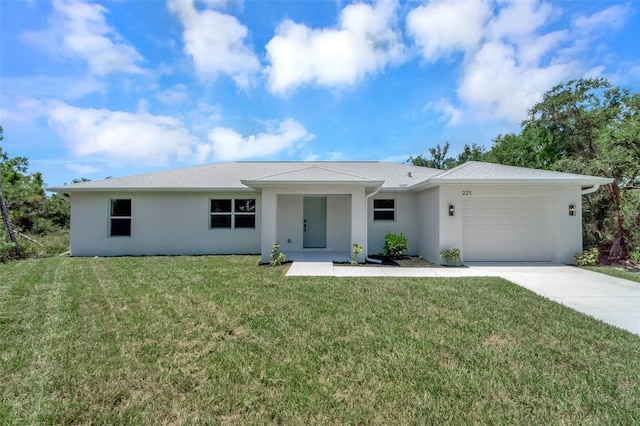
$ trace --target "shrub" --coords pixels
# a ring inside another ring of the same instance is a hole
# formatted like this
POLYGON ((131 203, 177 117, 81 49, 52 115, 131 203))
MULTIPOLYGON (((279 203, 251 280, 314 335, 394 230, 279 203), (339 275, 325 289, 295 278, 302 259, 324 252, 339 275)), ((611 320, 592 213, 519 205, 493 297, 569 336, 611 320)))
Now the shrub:
POLYGON ((394 234, 388 231, 385 236, 385 241, 384 250, 386 256, 392 259, 396 259, 402 255, 408 248, 408 240, 402 233, 398 234, 394 234))
POLYGON ((357 257, 364 252, 363 247, 357 244, 353 244, 351 254, 351 264, 353 265, 357 265, 357 257))
POLYGON ((639 263, 640 263, 640 247, 639 247, 629 253, 630 257, 634 262, 639 263))
POLYGON ((69 247, 70 243, 68 230, 58 230, 57 232, 53 232, 41 235, 28 235, 40 244, 39 245, 21 237, 19 240, 22 251, 25 258, 41 258, 57 256, 65 252, 69 251, 69 247))
POLYGON ((274 242, 272 248, 270 255, 271 257, 270 265, 273 266, 278 266, 283 264, 286 260, 286 256, 284 253, 280 252, 280 245, 278 242, 274 242))
POLYGON ((597 264, 599 259, 599 249, 594 247, 590 249, 586 250, 580 253, 576 253, 574 256, 575 263, 579 266, 592 266, 597 264))
POLYGON ((462 265, 461 256, 460 258, 461 253, 460 249, 456 248, 450 250, 441 250, 440 255, 441 259, 448 265, 462 265))
POLYGON ((11 242, 7 242, 0 240, 0 263, 3 263, 13 259, 17 259, 17 254, 15 250, 15 245, 11 242))

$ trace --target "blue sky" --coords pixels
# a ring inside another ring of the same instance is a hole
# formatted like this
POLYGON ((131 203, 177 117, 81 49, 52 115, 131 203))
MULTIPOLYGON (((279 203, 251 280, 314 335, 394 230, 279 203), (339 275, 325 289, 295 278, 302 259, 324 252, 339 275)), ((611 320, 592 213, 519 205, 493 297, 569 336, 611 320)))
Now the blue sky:
POLYGON ((384 160, 401 162, 447 140, 454 156, 466 143, 489 146, 497 134, 517 131, 529 108, 552 86, 572 78, 605 77, 615 84, 637 90, 640 86, 640 5, 632 2, 600 1, 467 1, 380 2, 175 0, 107 1, 58 0, 54 1, 0 1, 0 123, 4 128, 3 148, 9 155, 29 157, 32 171, 41 171, 48 185, 58 185, 82 177, 98 179, 221 161, 244 160, 384 160))

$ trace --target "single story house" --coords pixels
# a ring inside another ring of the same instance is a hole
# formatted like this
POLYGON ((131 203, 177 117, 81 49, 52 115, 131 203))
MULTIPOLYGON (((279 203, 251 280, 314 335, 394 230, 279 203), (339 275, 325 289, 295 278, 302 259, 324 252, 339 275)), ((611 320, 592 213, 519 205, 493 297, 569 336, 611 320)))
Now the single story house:
POLYGON ((459 248, 464 261, 528 261, 573 263, 573 254, 582 250, 582 196, 613 180, 599 177, 507 166, 480 162, 469 162, 446 171, 396 163, 359 161, 355 162, 227 162, 125 177, 77 183, 48 189, 69 197, 71 204, 71 255, 76 256, 226 254, 260 254, 263 262, 269 261, 273 243, 277 241, 289 260, 314 258, 349 260, 352 244, 358 244, 366 249, 359 259, 382 252, 386 232, 403 233, 409 240, 409 252, 438 263, 440 250, 459 248))

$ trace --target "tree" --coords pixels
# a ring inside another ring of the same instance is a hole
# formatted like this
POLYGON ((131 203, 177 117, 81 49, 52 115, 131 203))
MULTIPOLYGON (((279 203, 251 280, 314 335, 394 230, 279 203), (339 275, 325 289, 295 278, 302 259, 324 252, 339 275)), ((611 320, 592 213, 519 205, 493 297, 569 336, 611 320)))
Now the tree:
MULTIPOLYGON (((17 231, 39 234, 49 232, 61 226, 68 226, 69 206, 67 201, 55 195, 47 198, 44 188, 45 184, 41 172, 29 173, 28 169, 29 163, 28 159, 24 157, 11 157, 0 148, 0 184, 11 222, 17 231)), ((0 127, 0 142, 2 139, 2 127, 0 127)))
POLYGON ((468 161, 483 161, 487 153, 486 148, 473 143, 471 146, 465 145, 462 152, 455 158, 447 155, 450 147, 449 141, 445 143, 443 148, 438 144, 434 147, 428 149, 431 158, 425 158, 422 154, 415 157, 410 157, 406 162, 415 166, 419 166, 445 170, 455 167, 468 161))
POLYGON ((585 229, 595 231, 603 241, 610 243, 609 256, 616 259, 627 259, 630 248, 640 248, 640 203, 638 191, 640 184, 640 94, 618 87, 613 87, 605 79, 581 79, 567 82, 556 86, 543 95, 543 99, 532 107, 527 118, 522 124, 520 134, 498 135, 488 156, 488 160, 503 164, 596 175, 613 178, 614 182, 605 190, 588 196, 585 211, 585 229))
POLYGON ((465 144, 464 148, 455 161, 456 165, 464 164, 469 161, 485 161, 487 155, 487 151, 485 147, 474 143, 470 146, 465 144))
MULTIPOLYGON (((21 253, 10 218, 8 209, 2 190, 3 185, 3 180, 0 180, 0 214, 2 217, 3 225, 5 236, 5 240, 9 245, 3 244, 3 250, 0 250, 0 256, 4 257, 4 247, 7 247, 9 257, 20 257, 21 253)), ((3 140, 3 130, 0 125, 0 141, 3 140)), ((3 154, 0 148, 0 160, 3 154)), ((0 178, 4 175, 0 174, 0 178)))

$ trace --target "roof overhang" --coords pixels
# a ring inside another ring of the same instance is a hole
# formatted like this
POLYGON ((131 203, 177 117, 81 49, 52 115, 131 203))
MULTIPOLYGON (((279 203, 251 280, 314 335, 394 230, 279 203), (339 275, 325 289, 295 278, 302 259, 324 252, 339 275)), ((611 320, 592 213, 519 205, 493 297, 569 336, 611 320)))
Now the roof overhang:
POLYGON ((301 181, 283 180, 273 180, 258 179, 254 180, 241 180, 241 183, 248 187, 256 189, 269 188, 297 188, 295 187, 305 188, 319 186, 362 187, 366 189, 373 188, 379 188, 384 184, 384 180, 310 180, 301 181))
POLYGON ((441 185, 441 184, 452 185, 525 185, 529 186, 531 185, 542 186, 546 185, 561 186, 580 186, 583 190, 594 187, 599 187, 600 185, 613 183, 614 179, 606 178, 591 177, 583 179, 436 179, 432 179, 413 185, 409 189, 413 191, 420 190, 441 185))
POLYGON ((63 187, 55 187, 47 188, 46 191, 60 193, 73 193, 116 192, 120 193, 125 192, 206 192, 255 192, 255 189, 247 187, 228 187, 224 188, 204 187, 150 187, 115 187, 93 188, 69 187, 61 186, 63 187))

